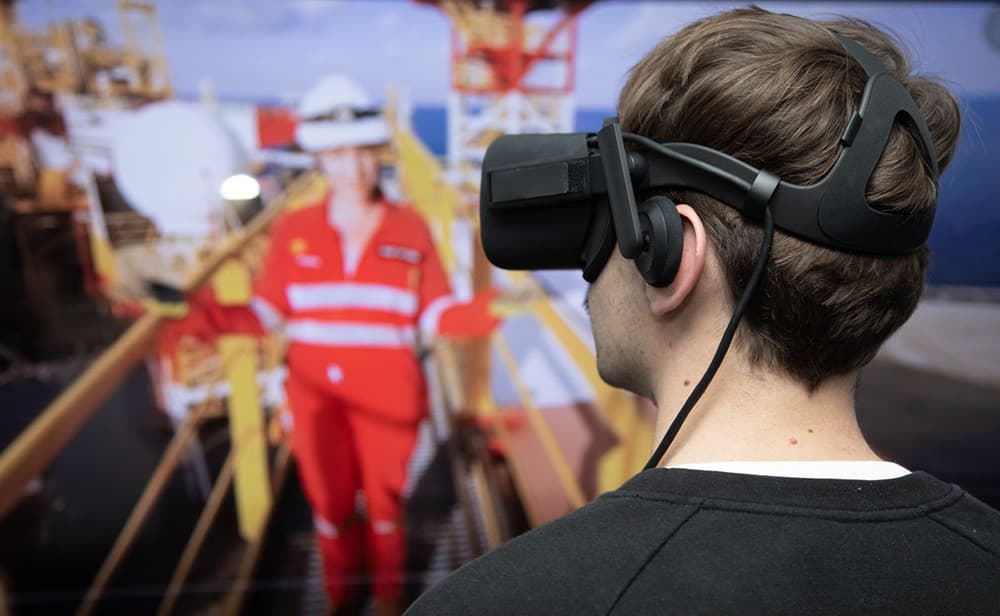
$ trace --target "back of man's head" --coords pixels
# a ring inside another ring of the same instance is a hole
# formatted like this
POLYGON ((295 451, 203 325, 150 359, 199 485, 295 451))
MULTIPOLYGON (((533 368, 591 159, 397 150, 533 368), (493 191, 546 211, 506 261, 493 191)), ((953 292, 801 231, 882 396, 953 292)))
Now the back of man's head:
MULTIPOLYGON (((690 142, 720 150, 796 184, 815 184, 831 169, 840 151, 839 138, 860 103, 868 76, 831 30, 854 40, 875 54, 912 95, 928 124, 942 171, 952 158, 961 121, 956 101, 944 87, 926 77, 914 76, 898 46, 885 34, 858 19, 820 22, 751 7, 728 12, 697 21, 660 43, 634 67, 618 101, 618 113, 624 131, 637 133, 661 142, 690 142)), ((912 314, 922 291, 927 264, 927 248, 901 257, 879 257, 834 251, 777 232, 766 276, 744 318, 736 344, 753 365, 784 372, 813 389, 830 377, 849 373, 869 362, 883 342, 912 314)), ((936 179, 923 162, 911 133, 897 124, 869 184, 866 200, 878 209, 910 212, 935 207, 936 179)), ((690 203, 701 217, 720 257, 733 304, 746 285, 761 246, 761 228, 747 222, 733 209, 703 194, 679 191, 670 193, 675 201, 690 203)))

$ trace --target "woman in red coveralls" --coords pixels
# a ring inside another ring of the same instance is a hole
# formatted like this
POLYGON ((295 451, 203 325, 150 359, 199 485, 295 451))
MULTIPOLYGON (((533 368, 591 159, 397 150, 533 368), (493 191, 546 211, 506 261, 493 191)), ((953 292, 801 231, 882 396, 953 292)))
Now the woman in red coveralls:
POLYGON ((328 596, 334 606, 352 600, 352 578, 361 574, 362 561, 367 561, 377 612, 400 612, 404 555, 401 495, 420 420, 427 414, 425 383, 415 350, 419 341, 433 335, 484 335, 497 325, 487 311, 491 295, 478 296, 471 303, 455 303, 426 223, 411 209, 390 204, 378 194, 378 147, 388 141, 388 128, 359 84, 341 75, 322 78, 300 105, 296 139, 304 150, 312 153, 331 190, 322 202, 287 214, 274 227, 251 307, 268 330, 283 326, 289 343, 287 393, 293 420, 291 443, 304 490, 313 510, 328 596), (356 503, 363 500, 364 519, 356 515, 356 503))

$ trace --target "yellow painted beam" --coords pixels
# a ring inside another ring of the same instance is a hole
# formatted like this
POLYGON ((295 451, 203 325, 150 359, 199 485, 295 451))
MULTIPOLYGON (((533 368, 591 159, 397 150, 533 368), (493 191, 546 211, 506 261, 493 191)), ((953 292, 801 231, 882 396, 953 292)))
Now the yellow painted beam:
POLYGON ((252 291, 251 276, 248 266, 237 258, 232 258, 222 264, 213 277, 212 281, 217 302, 224 306, 239 306, 248 305, 251 299, 252 291))
POLYGON ((271 505, 271 496, 268 473, 267 445, 264 427, 264 419, 256 380, 257 342, 253 337, 240 335, 221 336, 218 345, 224 372, 230 388, 228 408, 231 445, 234 454, 234 484, 240 534, 248 541, 257 539, 262 531, 271 505))
POLYGON ((105 283, 108 288, 113 288, 118 282, 118 276, 116 262, 113 250, 108 240, 91 230, 89 234, 90 236, 91 254, 93 261, 94 270, 97 274, 105 283))

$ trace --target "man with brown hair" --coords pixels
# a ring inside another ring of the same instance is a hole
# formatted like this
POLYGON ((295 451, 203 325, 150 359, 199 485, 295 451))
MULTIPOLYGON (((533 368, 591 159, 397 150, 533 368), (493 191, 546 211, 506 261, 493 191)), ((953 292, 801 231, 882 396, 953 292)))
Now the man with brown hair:
MULTIPOLYGON (((928 256, 925 247, 889 256, 832 248, 785 233, 777 222, 768 257, 769 226, 698 190, 660 190, 675 203, 683 237, 673 276, 654 286, 617 249, 607 258, 588 295, 600 374, 608 382, 653 399, 658 407, 657 437, 665 437, 646 471, 582 509, 519 538, 463 568, 421 598, 411 610, 414 614, 996 614, 1000 605, 1000 515, 956 487, 882 459, 867 445, 855 419, 854 393, 859 371, 913 311, 921 294, 928 256), (735 329, 735 345, 722 362, 716 347, 728 320, 735 329), (690 394, 710 363, 718 370, 701 398, 690 394), (674 409, 686 414, 698 402, 682 428, 674 409)), ((819 22, 749 7, 700 20, 661 42, 634 67, 617 103, 622 130, 661 144, 695 144, 724 153, 791 185, 814 187, 829 176, 862 124, 879 114, 859 115, 874 75, 844 39, 860 45, 910 96, 934 150, 890 114, 887 138, 861 199, 880 212, 919 216, 935 207, 938 170, 950 162, 960 129, 955 99, 939 84, 911 73, 904 57, 886 34, 855 20, 819 22)), ((777 179, 765 191, 764 206, 775 193, 777 179)), ((638 202, 651 196, 637 190, 638 202)))

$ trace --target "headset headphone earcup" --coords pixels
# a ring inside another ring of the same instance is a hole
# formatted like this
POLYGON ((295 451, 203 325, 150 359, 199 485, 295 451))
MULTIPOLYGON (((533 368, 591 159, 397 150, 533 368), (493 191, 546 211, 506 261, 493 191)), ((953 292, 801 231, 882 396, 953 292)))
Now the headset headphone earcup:
POLYGON ((636 266, 647 283, 655 287, 663 287, 669 285, 675 277, 680 264, 683 245, 683 225, 675 203, 666 196, 653 196, 642 203, 639 209, 639 220, 642 233, 647 245, 645 250, 635 259, 636 266))

